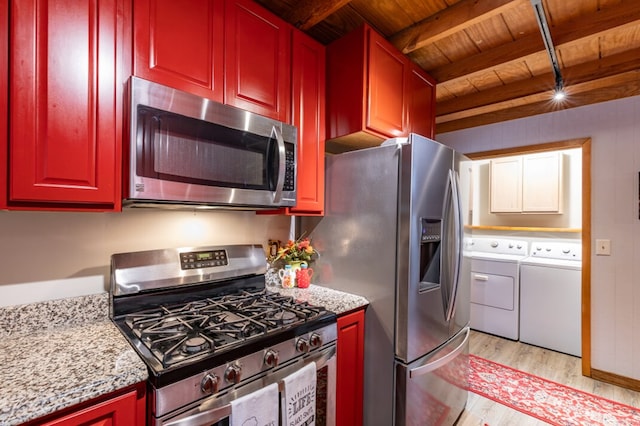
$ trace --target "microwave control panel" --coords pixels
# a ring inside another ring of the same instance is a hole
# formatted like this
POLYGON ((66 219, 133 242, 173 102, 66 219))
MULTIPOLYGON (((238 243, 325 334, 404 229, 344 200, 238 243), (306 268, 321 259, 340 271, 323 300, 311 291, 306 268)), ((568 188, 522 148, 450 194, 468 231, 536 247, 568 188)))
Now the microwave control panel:
POLYGON ((209 267, 222 266, 228 265, 228 258, 225 250, 213 250, 211 251, 201 251, 180 253, 180 257, 181 269, 185 270, 209 267))
POLYGON ((285 172, 283 190, 286 191, 293 191, 295 188, 295 159, 294 148, 293 144, 285 143, 285 172))

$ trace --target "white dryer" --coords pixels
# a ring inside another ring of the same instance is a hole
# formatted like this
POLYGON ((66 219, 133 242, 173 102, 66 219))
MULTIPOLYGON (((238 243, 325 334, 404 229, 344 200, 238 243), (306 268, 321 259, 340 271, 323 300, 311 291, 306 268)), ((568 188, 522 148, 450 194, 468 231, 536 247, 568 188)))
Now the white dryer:
POLYGON ((544 242, 540 243, 534 242, 531 246, 531 255, 522 261, 520 269, 521 284, 520 341, 527 343, 581 357, 581 243, 544 242))
POLYGON ((473 329, 518 341, 519 335, 519 296, 520 290, 519 275, 520 261, 528 256, 527 241, 514 240, 502 238, 480 237, 475 237, 470 241, 471 259, 471 283, 470 324, 473 329))

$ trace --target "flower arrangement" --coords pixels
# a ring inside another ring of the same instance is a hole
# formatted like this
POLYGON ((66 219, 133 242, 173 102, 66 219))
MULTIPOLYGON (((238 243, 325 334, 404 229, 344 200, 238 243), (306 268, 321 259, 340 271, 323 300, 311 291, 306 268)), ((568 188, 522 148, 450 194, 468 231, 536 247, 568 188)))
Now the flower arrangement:
POLYGON ((312 260, 312 256, 317 253, 312 246, 308 238, 304 238, 295 241, 289 240, 286 245, 279 248, 277 252, 277 255, 273 261, 283 260, 285 262, 304 261, 309 262, 312 260))

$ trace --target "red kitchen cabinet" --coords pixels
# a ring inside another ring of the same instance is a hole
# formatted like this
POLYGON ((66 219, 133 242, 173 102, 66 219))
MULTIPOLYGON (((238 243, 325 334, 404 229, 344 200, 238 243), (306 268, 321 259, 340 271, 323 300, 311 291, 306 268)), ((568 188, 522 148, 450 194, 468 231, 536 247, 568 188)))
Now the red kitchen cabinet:
POLYGON ((297 205, 289 209, 290 213, 298 215, 322 215, 324 211, 324 180, 325 116, 325 69, 326 55, 324 46, 298 30, 293 32, 292 73, 293 109, 293 123, 298 129, 297 205))
POLYGON ((89 426, 146 426, 146 408, 145 383, 141 383, 128 389, 98 400, 82 404, 77 408, 72 408, 59 415, 55 415, 29 423, 27 425, 52 426, 74 426, 78 425, 89 426))
POLYGON ((9 9, 8 0, 0 0, 0 103, 2 110, 6 112, 0 115, 0 209, 6 208, 7 194, 7 169, 8 161, 7 157, 8 147, 8 141, 7 136, 8 128, 7 124, 8 118, 8 56, 8 19, 9 9))
POLYGON ((406 129, 407 81, 409 62, 406 57, 380 35, 368 27, 365 34, 368 51, 368 85, 365 97, 367 103, 362 105, 365 109, 366 128, 385 136, 393 137, 403 135, 406 129))
POLYGON ((338 329, 337 352, 337 381, 336 404, 336 426, 361 426, 363 421, 363 386, 364 352, 364 309, 338 317, 337 322, 338 329))
POLYGON ((291 88, 290 84, 291 56, 291 26, 251 0, 192 0, 186 8, 183 3, 170 0, 136 0, 134 6, 134 74, 143 78, 285 122, 291 122, 291 88))
POLYGON ((134 4, 134 74, 140 77, 217 101, 222 103, 224 96, 224 65, 223 61, 224 47, 224 2, 220 0, 190 0, 187 8, 183 3, 172 0, 136 0, 134 4))
MULTIPOLYGON (((336 152, 378 145, 382 140, 392 137, 405 136, 410 132, 424 133, 428 123, 422 121, 414 124, 412 120, 419 117, 425 112, 430 113, 429 122, 433 121, 435 116, 434 103, 433 80, 416 66, 405 56, 373 29, 366 24, 330 44, 327 49, 327 114, 328 126, 327 143, 329 150, 336 152)), ((433 129, 424 136, 432 136, 433 129)))
POLYGON ((125 38, 130 38, 126 17, 130 15, 130 0, 100 0, 90 2, 66 0, 21 0, 11 2, 10 19, 10 77, 9 192, 10 208, 28 208, 32 207, 112 210, 120 208, 121 152, 123 83, 128 75, 124 70, 128 61, 124 54, 125 38))
POLYGON ((225 8, 225 103, 288 123, 290 122, 291 94, 290 76, 291 64, 291 26, 284 21, 268 12, 252 0, 226 0, 225 8))
POLYGON ((411 63, 409 80, 408 85, 408 100, 409 104, 408 113, 409 133, 415 133, 430 138, 434 138, 435 122, 435 80, 427 74, 415 64, 411 63))

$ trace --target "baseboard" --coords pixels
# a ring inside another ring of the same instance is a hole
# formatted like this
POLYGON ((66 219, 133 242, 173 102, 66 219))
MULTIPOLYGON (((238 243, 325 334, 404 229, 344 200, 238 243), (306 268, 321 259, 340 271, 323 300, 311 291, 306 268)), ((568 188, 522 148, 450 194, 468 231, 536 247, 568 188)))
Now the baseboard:
POLYGON ((635 391, 640 391, 640 380, 634 379, 612 373, 599 370, 592 368, 591 371, 591 378, 604 382, 612 384, 635 391))

